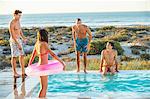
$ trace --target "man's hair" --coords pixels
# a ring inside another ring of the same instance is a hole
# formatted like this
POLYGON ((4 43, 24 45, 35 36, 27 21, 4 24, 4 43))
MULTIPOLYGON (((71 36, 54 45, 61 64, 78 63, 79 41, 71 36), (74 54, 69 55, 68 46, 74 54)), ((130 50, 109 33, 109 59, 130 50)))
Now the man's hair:
POLYGON ((14 13, 15 14, 17 15, 18 14, 23 12, 19 10, 15 10, 14 13))
POLYGON ((81 19, 79 18, 77 18, 77 21, 81 21, 81 19))
POLYGON ((111 42, 108 43, 112 46, 113 46, 115 45, 111 42))
POLYGON ((110 46, 114 47, 114 44, 111 42, 107 42, 106 45, 106 49, 108 45, 112 45, 110 46))

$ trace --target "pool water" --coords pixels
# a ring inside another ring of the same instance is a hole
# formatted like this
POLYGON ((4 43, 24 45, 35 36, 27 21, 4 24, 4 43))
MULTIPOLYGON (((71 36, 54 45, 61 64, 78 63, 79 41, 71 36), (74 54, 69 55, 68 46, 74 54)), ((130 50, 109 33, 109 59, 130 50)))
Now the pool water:
MULTIPOLYGON (((73 72, 67 73, 63 73, 49 76, 48 85, 47 97, 53 97, 53 99, 58 98, 63 96, 67 98, 63 98, 65 99, 70 99, 85 98, 85 97, 89 99, 89 98, 94 99, 138 99, 150 99, 150 72, 148 71, 121 71, 121 72, 112 76, 112 75, 103 76, 96 72, 89 72, 88 74, 80 73, 71 73, 73 72)), ((33 96, 38 96, 38 92, 40 88, 40 84, 33 93, 33 96)))

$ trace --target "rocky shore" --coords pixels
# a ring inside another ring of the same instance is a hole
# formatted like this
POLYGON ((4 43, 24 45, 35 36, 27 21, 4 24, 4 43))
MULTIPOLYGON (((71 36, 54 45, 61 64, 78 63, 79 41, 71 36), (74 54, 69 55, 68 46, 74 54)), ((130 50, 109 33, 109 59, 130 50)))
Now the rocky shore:
MULTIPOLYGON (((138 59, 148 61, 150 60, 150 26, 133 26, 119 27, 109 26, 105 26, 103 27, 95 28, 91 28, 92 33, 93 37, 91 44, 91 49, 88 54, 89 54, 88 58, 92 55, 95 55, 98 59, 101 52, 105 47, 105 45, 107 41, 112 42, 114 43, 114 47, 118 52, 121 61, 126 61, 129 59, 138 59)), ((61 26, 57 26, 59 27, 46 27, 44 28, 48 31, 49 41, 49 47, 60 57, 66 62, 70 62, 75 61, 75 57, 73 45, 71 27, 61 26)), ((9 44, 9 37, 10 37, 9 33, 8 28, 1 28, 0 31, 0 69, 4 69, 6 67, 10 67, 10 59, 11 57, 10 52, 11 50, 9 44)), ((24 27, 22 29, 24 33, 24 35, 28 38, 28 42, 24 45, 25 54, 26 53, 25 60, 26 66, 27 64, 31 53, 33 49, 33 47, 36 41, 36 37, 37 31, 41 28, 39 27, 32 27, 28 28, 24 27)))

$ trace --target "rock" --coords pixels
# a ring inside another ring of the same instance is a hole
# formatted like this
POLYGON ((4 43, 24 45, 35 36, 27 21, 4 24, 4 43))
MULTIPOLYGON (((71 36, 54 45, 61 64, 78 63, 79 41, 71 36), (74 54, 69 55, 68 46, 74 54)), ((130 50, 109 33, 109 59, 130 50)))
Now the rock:
POLYGON ((5 49, 4 47, 2 54, 8 55, 11 54, 11 50, 10 47, 6 47, 5 49))
POLYGON ((49 49, 54 50, 58 50, 56 48, 52 47, 49 49))
POLYGON ((96 38, 103 38, 105 36, 102 34, 97 34, 93 37, 96 38))
POLYGON ((147 34, 149 33, 145 31, 136 31, 137 34, 144 34, 142 35, 147 34))

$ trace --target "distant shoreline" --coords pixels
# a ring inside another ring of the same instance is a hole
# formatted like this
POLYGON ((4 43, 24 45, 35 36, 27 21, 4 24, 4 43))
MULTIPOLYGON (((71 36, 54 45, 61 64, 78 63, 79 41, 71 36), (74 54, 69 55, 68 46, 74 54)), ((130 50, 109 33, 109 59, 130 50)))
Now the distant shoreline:
MULTIPOLYGON (((98 28, 110 26, 119 27, 138 27, 142 26, 149 27, 150 25, 150 24, 146 25, 141 24, 137 25, 102 25, 93 27, 89 26, 89 27, 95 29, 93 28, 98 28)), ((45 26, 22 26, 22 29, 26 29, 26 28, 30 29, 35 28, 42 28, 53 27, 60 28, 63 27, 61 28, 66 27, 72 27, 70 26, 64 26, 66 25, 62 26, 55 26, 47 25, 45 26)), ((10 27, 0 27, 0 29, 8 29, 10 27)))
MULTIPOLYGON (((83 23, 90 27, 94 28, 106 26, 113 26, 120 27, 125 26, 123 27, 133 26, 137 26, 141 25, 150 26, 150 13, 145 11, 141 12, 101 12, 81 13, 55 13, 35 14, 25 14, 23 13, 22 17, 20 21, 21 21, 21 26, 24 27, 30 28, 35 27, 48 27, 66 26, 68 27, 74 25, 75 23, 76 18, 81 18, 83 23)), ((0 15, 0 20, 1 18, 0 24, 0 28, 8 28, 9 24, 13 17, 13 15, 0 15)))
MULTIPOLYGON (((63 13, 65 12, 61 13, 62 12, 54 13, 49 13, 51 12, 47 13, 26 13, 23 15, 32 15, 45 14, 79 14, 84 13, 82 14, 93 13, 134 13, 138 12, 136 13, 141 12, 146 12, 150 13, 150 11, 104 11, 102 12, 67 12, 63 13)), ((8 15, 13 15, 11 14, 0 14, 0 16, 2 16, 5 15, 3 16, 8 15)))

